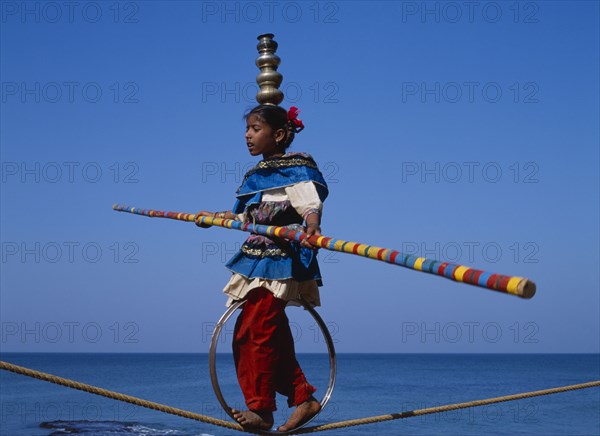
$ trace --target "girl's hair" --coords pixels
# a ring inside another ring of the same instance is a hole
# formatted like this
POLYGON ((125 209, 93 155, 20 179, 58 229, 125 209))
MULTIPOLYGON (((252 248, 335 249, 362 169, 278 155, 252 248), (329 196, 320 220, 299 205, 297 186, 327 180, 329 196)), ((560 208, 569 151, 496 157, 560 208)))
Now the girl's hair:
POLYGON ((267 124, 275 131, 282 128, 286 133, 286 135, 282 141, 277 145, 286 150, 294 140, 296 132, 292 124, 289 120, 287 111, 282 107, 271 105, 258 105, 247 112, 243 118, 247 121, 250 116, 255 116, 267 124))

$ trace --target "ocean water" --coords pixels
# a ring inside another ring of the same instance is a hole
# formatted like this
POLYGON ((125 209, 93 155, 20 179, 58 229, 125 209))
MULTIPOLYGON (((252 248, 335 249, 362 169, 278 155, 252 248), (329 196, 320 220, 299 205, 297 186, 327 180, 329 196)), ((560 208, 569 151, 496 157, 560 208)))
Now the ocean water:
MULTIPOLYGON (((416 409, 586 382, 600 379, 600 355, 448 354, 339 354, 337 380, 330 403, 311 425, 416 409)), ((71 434, 98 435, 174 435, 179 436, 232 435, 241 433, 142 408, 0 370, 0 434, 8 436, 66 435, 71 434)), ((216 399, 210 382, 207 354, 46 354, 2 353, 1 360, 176 407, 228 420, 216 399)), ((329 435, 355 435, 368 434, 384 435, 600 435, 600 387, 432 415, 325 432, 329 435)), ((243 401, 234 375, 231 354, 220 354, 218 358, 219 383, 229 405, 243 407, 243 401)), ((326 354, 299 354, 299 360, 309 379, 323 394, 328 380, 328 360, 326 354)), ((275 414, 276 424, 284 422, 290 412, 283 398, 278 398, 279 409, 275 414)))

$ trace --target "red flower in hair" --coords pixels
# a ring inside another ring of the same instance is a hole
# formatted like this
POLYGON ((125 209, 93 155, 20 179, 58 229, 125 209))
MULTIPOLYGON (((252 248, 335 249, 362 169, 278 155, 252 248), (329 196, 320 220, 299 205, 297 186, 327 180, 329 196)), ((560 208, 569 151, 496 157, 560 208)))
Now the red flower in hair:
POLYGON ((300 131, 304 129, 304 124, 303 126, 302 120, 298 119, 299 112, 300 112, 298 108, 294 106, 292 106, 288 111, 288 119, 291 123, 294 129, 295 133, 299 133, 300 131))

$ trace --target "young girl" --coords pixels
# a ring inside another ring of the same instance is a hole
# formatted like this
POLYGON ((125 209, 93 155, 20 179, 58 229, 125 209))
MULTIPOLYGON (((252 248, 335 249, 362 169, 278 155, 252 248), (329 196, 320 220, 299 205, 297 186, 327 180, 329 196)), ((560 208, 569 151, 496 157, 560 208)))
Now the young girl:
MULTIPOLYGON (((239 384, 243 392, 248 410, 244 411, 234 410, 234 416, 244 427, 265 430, 272 428, 276 391, 288 397, 288 407, 297 406, 288 421, 277 430, 288 431, 301 425, 320 411, 320 404, 312 395, 316 389, 308 383, 296 359, 293 340, 285 310, 287 303, 301 297, 312 305, 320 305, 318 286, 322 285, 315 248, 306 240, 301 243, 252 234, 246 239, 239 252, 225 265, 234 273, 223 291, 229 296, 228 305, 237 300, 246 299, 234 328, 233 351, 239 384)), ((303 231, 309 235, 320 235, 320 220, 323 202, 328 194, 327 185, 314 160, 306 153, 285 153, 297 133, 305 127, 297 117, 299 111, 293 106, 288 113, 281 107, 270 105, 259 105, 247 113, 245 140, 251 156, 262 155, 263 159, 247 173, 236 194, 237 201, 232 211, 214 213, 202 211, 199 215, 238 220, 267 225, 284 226, 303 231)))

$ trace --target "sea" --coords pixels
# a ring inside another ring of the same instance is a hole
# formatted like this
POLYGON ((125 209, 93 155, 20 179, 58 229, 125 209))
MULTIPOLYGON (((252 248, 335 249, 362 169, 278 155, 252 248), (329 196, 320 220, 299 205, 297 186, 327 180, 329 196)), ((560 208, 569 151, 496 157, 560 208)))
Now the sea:
MULTIPOLYGON (((335 386, 330 401, 311 425, 407 411, 592 381, 600 379, 600 354, 338 354, 335 386)), ((174 416, 0 370, 0 433, 7 436, 78 435, 210 436, 242 434, 236 431, 174 416)), ((207 354, 47 353, 1 353, 0 360, 167 405, 223 419, 229 419, 215 396, 210 379, 207 354)), ((587 389, 449 412, 327 431, 327 435, 600 435, 600 387, 587 389)), ((231 354, 222 353, 217 356, 217 372, 219 385, 228 405, 243 408, 243 398, 236 381, 231 354)), ((318 388, 317 398, 324 393, 329 382, 329 360, 327 354, 299 354, 298 358, 310 382, 318 388)), ((275 424, 284 423, 290 413, 284 397, 277 397, 278 409, 275 413, 275 424)))

